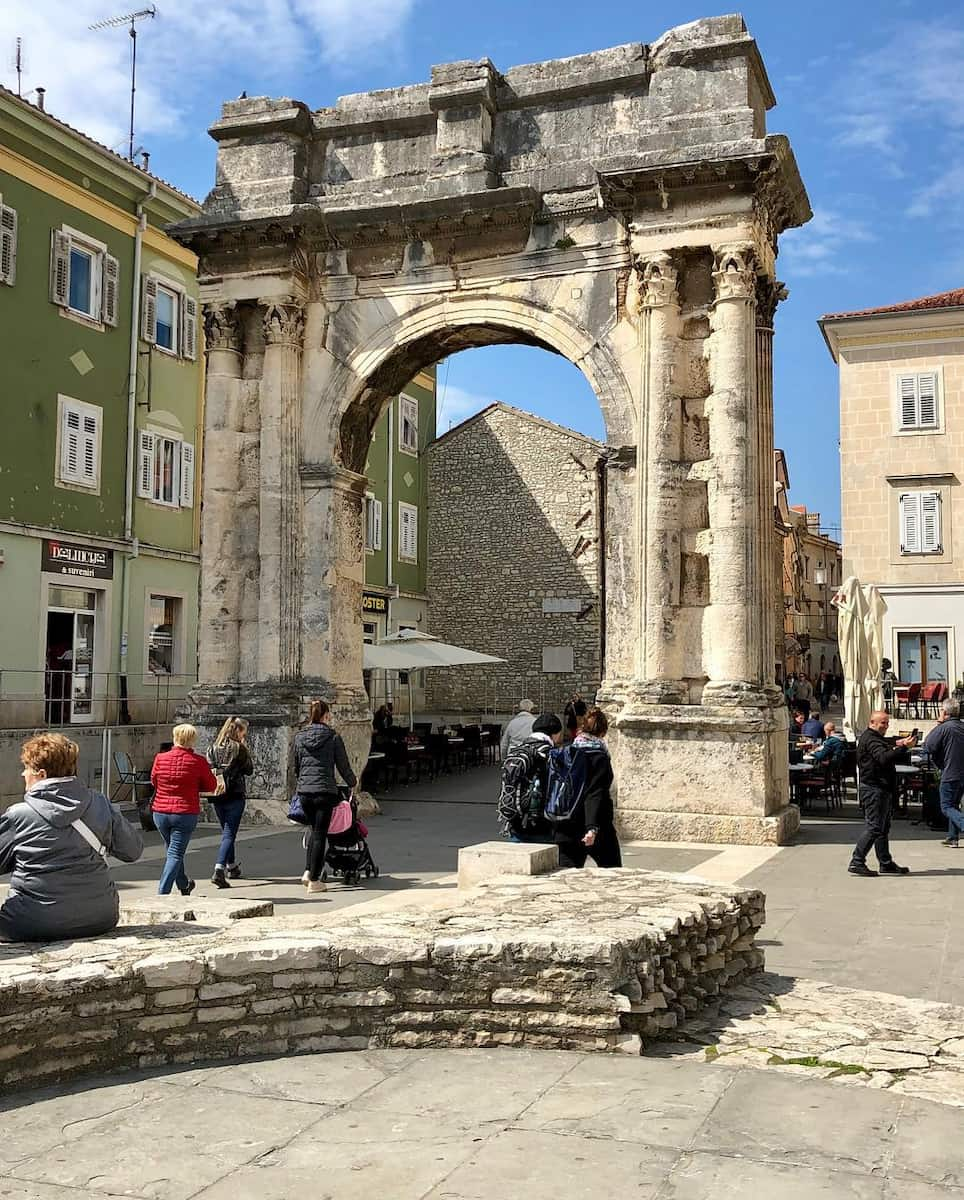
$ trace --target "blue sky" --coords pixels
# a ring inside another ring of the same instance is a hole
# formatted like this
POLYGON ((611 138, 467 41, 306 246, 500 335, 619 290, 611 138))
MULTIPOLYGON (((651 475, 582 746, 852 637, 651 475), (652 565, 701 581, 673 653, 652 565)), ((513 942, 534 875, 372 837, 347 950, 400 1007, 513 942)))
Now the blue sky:
MULTIPOLYGON (((815 211, 814 221, 783 240, 778 271, 791 293, 778 312, 775 369, 777 443, 788 451, 793 501, 821 511, 828 527, 839 524, 837 375, 815 323, 821 313, 893 302, 961 286, 964 274, 964 86, 964 7, 941 0, 812 0, 806 5, 777 0, 748 0, 740 9, 759 44, 779 103, 769 116, 769 129, 789 134, 815 211)), ((141 26, 138 140, 150 149, 152 170, 201 197, 213 182, 214 146, 205 133, 224 99, 241 93, 295 96, 318 108, 342 94, 425 80, 433 63, 488 56, 501 68, 635 41, 652 42, 669 27, 728 9, 701 3, 547 0, 366 0, 158 0, 158 18, 141 26)), ((27 63, 24 91, 45 85, 49 110, 119 148, 125 144, 128 39, 123 29, 90 33, 86 25, 127 8, 134 0, 7 0, 0 8, 0 79, 15 84, 9 61, 15 36, 24 38, 27 63)), ((579 372, 555 356, 518 346, 458 354, 440 369, 442 429, 490 399, 501 399, 601 437, 599 407, 579 372)))

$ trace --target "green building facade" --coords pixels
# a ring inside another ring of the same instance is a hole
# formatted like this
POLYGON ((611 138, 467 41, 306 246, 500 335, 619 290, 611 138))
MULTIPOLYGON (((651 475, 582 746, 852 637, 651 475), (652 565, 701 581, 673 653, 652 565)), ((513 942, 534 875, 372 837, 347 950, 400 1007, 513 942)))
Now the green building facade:
POLYGON ((91 726, 164 722, 196 679, 203 359, 195 257, 164 234, 164 226, 199 212, 196 202, 36 107, 0 88, 0 408, 4 417, 0 455, 0 728, 91 726))
MULTIPOLYGON (((369 482, 366 500, 365 544, 366 562, 365 585, 363 596, 363 622, 365 642, 375 642, 389 633, 406 628, 429 631, 427 583, 427 475, 425 451, 436 435, 436 367, 420 372, 406 389, 391 402, 376 424, 365 469, 369 482)), ((366 685, 374 708, 390 699, 400 714, 407 704, 407 681, 391 671, 366 672, 366 685)), ((420 679, 413 679, 416 712, 423 700, 420 679)))

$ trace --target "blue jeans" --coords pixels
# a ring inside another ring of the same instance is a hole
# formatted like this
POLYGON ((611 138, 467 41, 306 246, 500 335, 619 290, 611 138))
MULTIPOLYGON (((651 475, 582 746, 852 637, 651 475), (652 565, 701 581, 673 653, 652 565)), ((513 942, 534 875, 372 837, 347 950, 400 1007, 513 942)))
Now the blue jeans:
POLYGON ((222 830, 222 837, 217 856, 216 865, 220 867, 230 867, 235 865, 235 843, 242 816, 245 808, 245 799, 241 797, 214 801, 213 806, 222 830))
POLYGON ((189 880, 184 867, 184 862, 189 842, 199 819, 197 814, 153 812, 154 822, 167 848, 167 855, 158 886, 158 895, 169 895, 175 883, 180 891, 184 892, 189 886, 189 880))
POLYGON ((958 806, 964 793, 964 781, 942 781, 939 788, 941 811, 948 821, 948 838, 958 840, 964 827, 964 815, 958 806))

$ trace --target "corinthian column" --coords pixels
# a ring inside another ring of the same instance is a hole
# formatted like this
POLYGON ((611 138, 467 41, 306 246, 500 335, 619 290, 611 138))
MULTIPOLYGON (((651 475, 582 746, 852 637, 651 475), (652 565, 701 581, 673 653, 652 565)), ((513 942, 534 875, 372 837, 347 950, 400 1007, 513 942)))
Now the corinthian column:
POLYGON ((299 474, 300 448, 300 379, 305 310, 294 300, 264 302, 263 321, 265 348, 260 397, 261 419, 260 473, 260 581, 258 674, 261 680, 289 681, 300 677, 301 670, 300 603, 301 598, 300 567, 301 500, 299 474))
POLYGON ((199 675, 201 684, 221 685, 239 680, 239 633, 242 581, 237 524, 233 516, 239 484, 241 425, 239 386, 242 372, 242 327, 235 304, 219 302, 203 306, 206 358, 205 425, 203 449, 203 500, 201 518, 201 555, 202 561, 199 624, 199 675))
POLYGON ((681 458, 682 406, 673 389, 673 372, 679 327, 679 299, 677 289, 677 271, 669 254, 661 252, 641 258, 636 264, 640 288, 641 358, 643 366, 639 461, 641 465, 639 507, 644 567, 641 574, 640 630, 637 669, 645 698, 655 703, 678 703, 686 697, 686 687, 681 678, 682 657, 678 620, 680 598, 682 493, 681 458))
POLYGON ((772 454, 763 464, 756 376, 756 274, 753 247, 742 243, 716 247, 714 271, 715 299, 711 319, 710 372, 711 394, 707 406, 712 467, 708 488, 710 536, 710 603, 704 615, 704 667, 709 679, 703 694, 706 703, 739 703, 761 699, 767 672, 764 663, 766 610, 770 605, 763 578, 769 575, 770 541, 764 539, 761 508, 762 486, 761 471, 772 477, 772 454))

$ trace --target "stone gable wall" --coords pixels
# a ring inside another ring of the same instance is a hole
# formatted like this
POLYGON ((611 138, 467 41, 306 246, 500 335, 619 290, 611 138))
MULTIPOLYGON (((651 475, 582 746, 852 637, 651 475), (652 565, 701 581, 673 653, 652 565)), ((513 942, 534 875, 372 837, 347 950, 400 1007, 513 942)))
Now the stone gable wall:
POLYGON ((573 690, 592 697, 600 683, 600 643, 598 521, 596 464, 603 448, 581 437, 499 407, 439 440, 428 449, 430 631, 445 641, 506 659, 505 667, 426 672, 427 711, 510 712, 523 694, 531 697, 540 709, 560 711, 573 690), (573 672, 543 673, 543 648, 569 646, 573 648, 573 672), (572 611, 545 613, 544 602, 567 602, 572 611))

